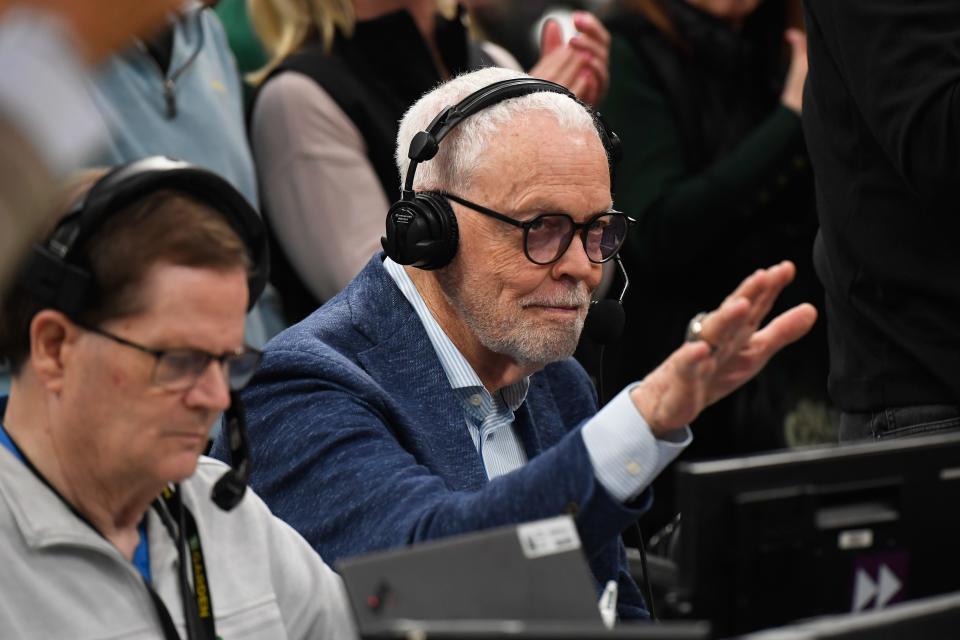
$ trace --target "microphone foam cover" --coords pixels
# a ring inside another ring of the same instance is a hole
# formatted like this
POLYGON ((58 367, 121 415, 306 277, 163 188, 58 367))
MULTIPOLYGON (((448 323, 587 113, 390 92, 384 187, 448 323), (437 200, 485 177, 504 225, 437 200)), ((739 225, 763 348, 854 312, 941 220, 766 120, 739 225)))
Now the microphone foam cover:
POLYGON ((626 319, 624 310, 621 304, 616 300, 608 298, 598 301, 592 305, 585 320, 583 332, 597 344, 605 346, 615 343, 621 336, 625 327, 626 319))
POLYGON ((219 508, 225 511, 229 511, 236 507, 242 499, 245 493, 246 487, 246 480, 235 470, 231 469, 223 474, 215 484, 211 490, 211 499, 219 508))

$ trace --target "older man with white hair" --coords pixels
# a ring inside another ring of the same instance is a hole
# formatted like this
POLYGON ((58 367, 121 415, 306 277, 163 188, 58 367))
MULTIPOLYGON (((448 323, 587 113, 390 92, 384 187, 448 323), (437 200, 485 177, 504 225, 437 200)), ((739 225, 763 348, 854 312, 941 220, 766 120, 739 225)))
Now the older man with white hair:
POLYGON ((781 347, 805 334, 817 315, 809 304, 794 308, 757 330, 778 294, 794 275, 789 262, 752 274, 718 309, 697 319, 692 338, 646 378, 627 388, 598 413, 596 395, 584 370, 571 358, 605 262, 614 257, 625 239, 628 217, 612 209, 608 155, 614 139, 581 104, 559 87, 502 69, 483 69, 443 84, 413 105, 401 124, 396 151, 405 194, 389 211, 384 249, 341 294, 267 346, 263 366, 246 394, 256 466, 251 482, 279 516, 289 521, 328 559, 572 512, 598 586, 618 580, 620 618, 647 618, 646 606, 628 572, 619 533, 649 507, 651 479, 691 440, 686 425, 706 406, 746 382, 781 347))

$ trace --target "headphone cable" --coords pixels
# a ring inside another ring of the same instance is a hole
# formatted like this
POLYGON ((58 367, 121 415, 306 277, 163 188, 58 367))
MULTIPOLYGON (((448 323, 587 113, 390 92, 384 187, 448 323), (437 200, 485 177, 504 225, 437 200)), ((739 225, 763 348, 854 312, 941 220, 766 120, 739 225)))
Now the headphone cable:
POLYGON ((642 532, 637 521, 632 522, 637 535, 637 547, 640 553, 640 558, 643 582, 644 596, 647 601, 647 605, 652 621, 657 621, 658 617, 656 611, 652 589, 647 562, 646 551, 642 532))

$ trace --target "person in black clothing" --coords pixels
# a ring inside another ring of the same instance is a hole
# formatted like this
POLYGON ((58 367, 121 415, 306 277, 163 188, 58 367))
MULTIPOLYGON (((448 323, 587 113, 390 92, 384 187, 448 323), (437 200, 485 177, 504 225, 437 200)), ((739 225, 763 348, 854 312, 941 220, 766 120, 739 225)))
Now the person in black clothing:
POLYGON ((914 4, 887 0, 804 0, 809 39, 810 71, 805 93, 804 127, 816 179, 816 195, 821 228, 816 242, 814 260, 825 289, 831 364, 828 389, 841 412, 840 440, 902 436, 960 428, 960 334, 957 312, 960 307, 960 217, 956 216, 960 194, 960 3, 942 0, 914 4))

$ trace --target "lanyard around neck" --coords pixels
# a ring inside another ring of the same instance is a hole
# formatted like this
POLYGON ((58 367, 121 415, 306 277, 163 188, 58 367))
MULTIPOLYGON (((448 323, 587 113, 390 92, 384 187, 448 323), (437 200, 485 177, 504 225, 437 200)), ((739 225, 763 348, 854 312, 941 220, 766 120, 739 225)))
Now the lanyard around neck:
MULTIPOLYGON (((166 488, 152 505, 177 548, 178 556, 178 576, 188 640, 216 640, 212 598, 198 529, 195 518, 182 502, 179 487, 175 485, 173 489, 166 488), (184 542, 190 551, 189 565, 193 575, 193 589, 189 583, 186 570, 188 563, 184 542)), ((99 535, 105 538, 102 533, 59 492, 37 469, 0 424, 0 444, 11 451, 50 491, 54 493, 73 514, 99 535)), ((140 575, 156 610, 166 640, 181 640, 168 609, 145 576, 140 575)))
MULTIPOLYGON (((172 490, 167 487, 152 505, 176 545, 178 553, 178 575, 188 640, 216 640, 216 636, 212 597, 199 534, 195 518, 182 502, 179 487, 175 486, 172 490), (186 571, 188 563, 191 568, 193 579, 193 588, 189 583, 186 571)), ((180 640, 165 606, 149 584, 145 583, 152 598, 167 640, 180 640)))

